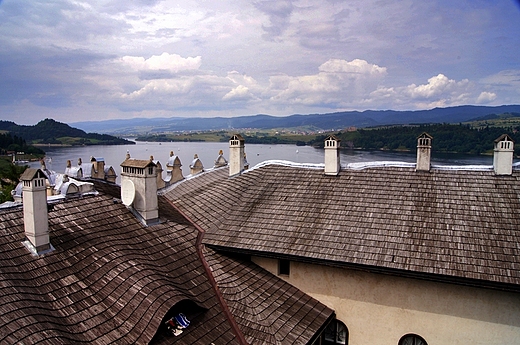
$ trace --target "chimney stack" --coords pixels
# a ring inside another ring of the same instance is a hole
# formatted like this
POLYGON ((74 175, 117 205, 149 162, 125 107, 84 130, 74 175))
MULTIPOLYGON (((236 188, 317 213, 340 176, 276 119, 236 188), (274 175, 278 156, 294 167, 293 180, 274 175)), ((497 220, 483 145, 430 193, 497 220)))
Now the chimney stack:
POLYGON ((214 168, 217 168, 222 167, 227 165, 228 163, 224 157, 223 155, 223 151, 221 149, 217 158, 214 163, 214 168))
POLYGON ((431 163, 430 165, 431 157, 431 146, 432 136, 424 132, 417 138, 418 142, 417 147, 417 156, 416 171, 430 171, 431 163))
POLYGON ((245 140, 241 135, 237 134, 231 137, 229 142, 230 148, 229 163, 229 176, 233 176, 241 173, 244 169, 245 145, 245 140))
MULTIPOLYGON (((153 161, 153 157, 148 160, 141 160, 130 158, 121 163, 122 170, 121 177, 121 190, 123 203, 127 206, 132 206, 135 211, 140 215, 146 225, 159 223, 157 189, 157 174, 156 165, 153 161)), ((128 152, 126 157, 129 157, 128 152)))
POLYGON ((512 168, 514 148, 514 141, 506 134, 504 134, 498 138, 494 142, 494 156, 493 163, 494 171, 496 175, 512 175, 512 168))
POLYGON ((48 216, 46 189, 46 176, 41 169, 27 168, 20 178, 23 185, 23 208, 25 235, 30 243, 30 249, 35 248, 36 254, 40 255, 52 249, 49 241, 48 216))
POLYGON ((204 168, 202 163, 197 154, 196 155, 195 153, 194 158, 190 166, 190 173, 191 175, 195 175, 200 173, 204 171, 204 168))
POLYGON ((340 170, 340 142, 341 140, 332 135, 331 135, 326 138, 324 143, 325 155, 325 169, 324 171, 325 175, 338 175, 340 170))
POLYGON ((177 182, 183 179, 184 179, 181 168, 182 166, 181 162, 178 156, 175 155, 173 151, 170 151, 170 156, 166 165, 167 169, 167 180, 170 184, 173 183, 177 182))

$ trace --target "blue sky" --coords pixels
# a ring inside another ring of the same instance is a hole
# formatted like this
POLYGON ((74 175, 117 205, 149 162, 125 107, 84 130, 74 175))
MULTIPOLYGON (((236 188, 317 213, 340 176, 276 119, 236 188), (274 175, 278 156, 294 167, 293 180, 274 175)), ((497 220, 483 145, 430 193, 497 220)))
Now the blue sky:
POLYGON ((46 117, 69 123, 79 121, 142 117, 226 117, 255 114, 285 115, 373 109, 415 110, 466 104, 495 105, 520 103, 520 9, 518 1, 504 0, 411 1, 353 0, 252 1, 116 0, 93 1, 69 0, 2 0, 0 6, 0 118, 23 124, 33 124, 46 117))

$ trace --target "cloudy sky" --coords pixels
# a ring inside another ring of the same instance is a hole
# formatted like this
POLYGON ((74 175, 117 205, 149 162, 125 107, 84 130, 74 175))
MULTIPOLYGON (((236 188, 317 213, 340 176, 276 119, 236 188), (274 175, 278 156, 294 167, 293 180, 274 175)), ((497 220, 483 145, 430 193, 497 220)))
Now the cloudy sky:
POLYGON ((250 115, 259 113, 275 115, 305 114, 350 110, 383 109, 412 110, 468 104, 494 105, 520 104, 520 4, 513 0, 402 0, 398 1, 370 0, 246 0, 189 1, 174 0, 0 0, 0 119, 14 121, 20 124, 33 124, 46 117, 69 123, 79 121, 142 117, 201 117, 250 115))

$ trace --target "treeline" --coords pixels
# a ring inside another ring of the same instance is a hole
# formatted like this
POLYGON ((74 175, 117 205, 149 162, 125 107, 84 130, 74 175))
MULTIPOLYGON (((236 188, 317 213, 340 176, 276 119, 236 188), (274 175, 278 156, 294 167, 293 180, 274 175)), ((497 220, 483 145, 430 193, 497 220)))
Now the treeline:
POLYGON ((8 121, 0 121, 0 130, 8 131, 14 135, 22 138, 28 142, 42 144, 61 144, 84 145, 93 145, 97 144, 110 145, 130 144, 134 143, 124 139, 104 134, 91 133, 87 133, 82 130, 75 128, 63 123, 58 122, 52 119, 45 119, 33 126, 21 125, 8 121), (64 142, 63 138, 76 138, 76 140, 64 142))
MULTIPOLYGON (((516 127, 505 128, 495 127, 488 127, 476 129, 464 124, 455 125, 447 124, 432 124, 430 125, 398 126, 385 127, 370 129, 362 129, 352 132, 339 132, 334 135, 342 140, 341 146, 358 149, 373 150, 404 150, 415 151, 417 146, 417 137, 424 132, 427 133, 433 137, 432 146, 432 152, 453 153, 464 153, 477 155, 493 151, 494 140, 503 134, 508 134, 517 144, 515 147, 515 155, 520 155, 520 128, 516 127)), ((309 143, 314 146, 323 147, 323 143, 326 135, 321 135, 309 143)))
POLYGON ((0 134, 0 154, 5 155, 9 152, 24 152, 25 154, 40 155, 44 155, 45 153, 43 150, 27 144, 23 138, 16 135, 13 136, 9 133, 0 134))

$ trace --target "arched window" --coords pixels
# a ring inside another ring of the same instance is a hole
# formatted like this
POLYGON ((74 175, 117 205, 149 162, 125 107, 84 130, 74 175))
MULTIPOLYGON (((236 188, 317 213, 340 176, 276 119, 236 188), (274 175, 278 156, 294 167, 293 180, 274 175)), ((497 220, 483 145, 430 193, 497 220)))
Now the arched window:
POLYGON ((427 345, 427 343, 421 336, 414 334, 407 334, 402 337, 399 341, 398 345, 427 345))
POLYGON ((338 320, 333 320, 327 327, 324 332, 322 338, 322 344, 325 345, 337 345, 335 344, 348 345, 348 330, 344 323, 338 320))

